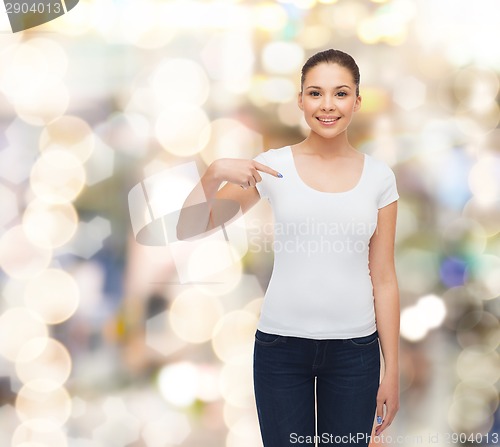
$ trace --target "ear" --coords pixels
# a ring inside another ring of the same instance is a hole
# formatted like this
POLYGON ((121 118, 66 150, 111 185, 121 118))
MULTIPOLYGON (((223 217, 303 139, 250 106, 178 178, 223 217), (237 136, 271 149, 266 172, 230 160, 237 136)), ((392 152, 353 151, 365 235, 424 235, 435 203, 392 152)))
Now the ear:
POLYGON ((359 95, 356 99, 354 106, 353 111, 356 112, 361 108, 362 97, 360 96, 359 95))
POLYGON ((302 111, 303 109, 302 96, 302 92, 299 92, 298 95, 298 106, 302 111))

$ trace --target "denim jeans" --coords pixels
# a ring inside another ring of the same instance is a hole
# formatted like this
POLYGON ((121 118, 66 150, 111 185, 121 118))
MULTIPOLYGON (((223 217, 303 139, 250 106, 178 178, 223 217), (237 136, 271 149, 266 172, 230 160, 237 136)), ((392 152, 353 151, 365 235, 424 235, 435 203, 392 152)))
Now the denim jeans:
POLYGON ((380 354, 378 332, 366 336, 347 339, 314 339, 266 333, 256 329, 253 358, 253 380, 259 424, 264 447, 307 446, 345 446, 368 447, 376 413, 376 399, 380 378, 380 354))

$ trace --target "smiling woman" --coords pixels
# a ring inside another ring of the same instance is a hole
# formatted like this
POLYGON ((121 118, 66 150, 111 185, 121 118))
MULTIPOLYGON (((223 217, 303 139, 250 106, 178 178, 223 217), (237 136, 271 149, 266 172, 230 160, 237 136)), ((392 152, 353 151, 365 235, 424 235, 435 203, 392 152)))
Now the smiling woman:
MULTIPOLYGON (((294 444, 289 435, 293 432, 314 444, 315 425, 318 437, 328 433, 347 439, 349 433, 363 434, 356 444, 366 447, 377 415, 376 436, 390 425, 399 407, 398 363, 399 297, 393 259, 397 199, 398 195, 393 172, 385 163, 357 150, 348 142, 348 127, 362 103, 359 93, 359 71, 352 57, 338 50, 330 49, 312 56, 303 67, 298 102, 310 131, 305 140, 295 145, 267 151, 254 159, 283 173, 283 181, 265 175, 256 185, 261 198, 266 197, 272 204, 276 228, 293 223, 302 231, 274 232, 275 245, 286 249, 275 250, 273 273, 266 292, 255 337, 254 366, 254 382, 260 426, 265 447, 275 447, 294 444), (302 230, 310 217, 320 226, 335 223, 341 225, 355 224, 357 229, 334 235, 302 230), (380 346, 384 355, 385 373, 380 384, 380 346)), ((337 445, 350 445, 348 440, 337 445)))
POLYGON ((264 447, 282 447, 294 444, 291 434, 295 433, 309 445, 314 445, 315 435, 332 434, 346 440, 353 433, 363 436, 356 445, 367 447, 376 416, 378 425, 374 434, 380 434, 392 421, 399 407, 398 368, 399 298, 394 263, 394 242, 398 193, 394 173, 383 161, 359 152, 350 144, 347 133, 349 125, 362 103, 359 93, 359 69, 350 55, 331 49, 313 55, 303 67, 298 102, 310 131, 302 142, 267 151, 250 160, 228 158, 217 160, 210 165, 197 187, 204 192, 207 204, 201 216, 191 217, 187 208, 196 196, 196 187, 185 202, 178 224, 179 235, 192 225, 198 233, 214 228, 215 223, 223 221, 224 213, 216 208, 214 198, 238 204, 244 214, 263 197, 269 200, 274 214, 274 259, 273 272, 265 294, 255 336, 253 374, 256 405, 264 447), (341 232, 327 233, 318 230, 334 225, 347 229, 341 232), (384 377, 380 383, 380 346, 384 357, 384 377), (219 190, 222 181, 228 182, 219 190))
POLYGON ((338 142, 342 142, 342 146, 349 147, 346 131, 353 117, 353 113, 359 110, 361 105, 361 96, 359 96, 359 69, 353 67, 349 57, 343 53, 337 52, 328 62, 324 61, 325 56, 321 53, 312 57, 304 66, 301 79, 301 91, 298 97, 298 105, 303 112, 306 121, 312 131, 307 139, 303 142, 302 146, 324 146, 321 150, 326 155, 332 153, 331 148, 318 140, 318 136, 329 138, 339 135, 338 142), (332 129, 328 134, 322 134, 323 129, 332 129))

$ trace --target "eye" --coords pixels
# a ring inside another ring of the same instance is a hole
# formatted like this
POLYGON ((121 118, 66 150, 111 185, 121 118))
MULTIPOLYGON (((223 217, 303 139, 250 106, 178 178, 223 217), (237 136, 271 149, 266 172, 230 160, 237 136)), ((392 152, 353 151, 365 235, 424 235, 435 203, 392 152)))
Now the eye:
POLYGON ((311 96, 318 97, 314 94, 318 94, 319 97, 319 92, 317 91, 312 91, 309 93, 311 96))
POLYGON ((341 91, 336 94, 342 97, 347 96, 347 93, 343 91, 341 91))

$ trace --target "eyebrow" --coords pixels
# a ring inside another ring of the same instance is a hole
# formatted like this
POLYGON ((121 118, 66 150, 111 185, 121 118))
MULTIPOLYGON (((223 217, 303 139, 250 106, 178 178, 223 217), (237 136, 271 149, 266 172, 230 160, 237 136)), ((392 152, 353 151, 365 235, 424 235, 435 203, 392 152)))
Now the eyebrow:
MULTIPOLYGON (((351 87, 347 85, 341 85, 336 87, 334 88, 337 89, 338 89, 346 87, 347 88, 351 89, 351 87)), ((313 88, 321 90, 322 88, 318 86, 309 86, 305 89, 307 89, 313 88)))

